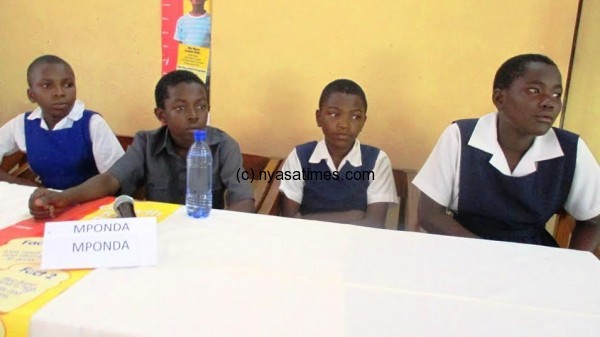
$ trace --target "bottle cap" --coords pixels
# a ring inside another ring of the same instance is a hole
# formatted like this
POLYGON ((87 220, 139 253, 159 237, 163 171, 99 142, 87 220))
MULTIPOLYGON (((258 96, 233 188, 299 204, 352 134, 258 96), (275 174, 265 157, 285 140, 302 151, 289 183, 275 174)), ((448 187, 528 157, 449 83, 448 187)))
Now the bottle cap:
POLYGON ((202 129, 198 129, 194 130, 194 140, 197 141, 205 141, 206 139, 206 130, 202 129))

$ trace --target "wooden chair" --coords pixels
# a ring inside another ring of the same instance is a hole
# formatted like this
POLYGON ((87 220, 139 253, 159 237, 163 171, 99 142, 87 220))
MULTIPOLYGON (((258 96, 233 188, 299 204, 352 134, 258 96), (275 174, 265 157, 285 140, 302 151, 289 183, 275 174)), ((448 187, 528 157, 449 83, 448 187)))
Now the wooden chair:
MULTIPOLYGON (((271 186, 276 179, 269 180, 269 176, 273 174, 279 169, 282 164, 282 160, 278 158, 273 158, 250 154, 242 154, 243 158, 243 166, 248 175, 244 177, 249 179, 253 188, 255 201, 255 208, 259 211, 263 205, 263 204, 271 186)), ((273 199, 269 199, 269 204, 276 201, 273 199)), ((264 206, 269 208, 268 204, 264 206)))
POLYGON ((4 157, 2 161, 1 168, 12 176, 17 177, 28 180, 34 182, 38 182, 38 176, 31 169, 27 161, 27 155, 20 151, 18 151, 10 155, 4 157))
POLYGON ((257 209, 257 213, 262 214, 279 216, 281 211, 282 192, 279 191, 280 184, 280 180, 273 180, 263 200, 261 207, 257 209))
MULTIPOLYGON (((571 235, 576 225, 576 220, 571 216, 565 212, 560 212, 562 213, 557 214, 555 223, 554 232, 554 237, 558 244, 562 248, 568 248, 570 243, 571 235)), ((600 247, 598 247, 594 253, 600 260, 600 247)))
POLYGON ((123 149, 124 150, 126 151, 128 147, 132 144, 133 140, 133 136, 117 135, 116 136, 119 142, 123 149))
POLYGON ((554 232, 554 237, 560 247, 564 248, 568 248, 572 232, 576 226, 576 222, 574 218, 566 213, 562 212, 557 214, 555 223, 554 232))
MULTIPOLYGON (((388 213, 389 221, 386 221, 386 228, 411 231, 420 231, 420 228, 417 223, 417 210, 419 191, 411 182, 417 173, 415 170, 405 169, 394 169, 393 174, 398 197, 399 199, 399 204, 396 222, 396 215, 388 213)), ((391 212, 395 212, 395 208, 391 208, 391 212)))

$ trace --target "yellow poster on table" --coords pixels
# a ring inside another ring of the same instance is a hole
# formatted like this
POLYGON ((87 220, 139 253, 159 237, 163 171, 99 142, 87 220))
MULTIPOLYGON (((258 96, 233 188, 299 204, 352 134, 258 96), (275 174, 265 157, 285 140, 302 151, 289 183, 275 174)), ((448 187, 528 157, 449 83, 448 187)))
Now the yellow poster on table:
MULTIPOLYGON (((29 323, 33 314, 51 300, 88 274, 92 270, 39 270, 41 258, 44 228, 45 223, 30 218, 4 229, 0 230, 0 337, 27 337, 29 323)), ((113 198, 105 198, 80 205, 65 212, 53 220, 57 221, 80 220, 116 217, 112 205, 113 198)), ((136 214, 141 217, 156 217, 159 222, 178 209, 181 205, 152 202, 141 202, 135 201, 136 214)))

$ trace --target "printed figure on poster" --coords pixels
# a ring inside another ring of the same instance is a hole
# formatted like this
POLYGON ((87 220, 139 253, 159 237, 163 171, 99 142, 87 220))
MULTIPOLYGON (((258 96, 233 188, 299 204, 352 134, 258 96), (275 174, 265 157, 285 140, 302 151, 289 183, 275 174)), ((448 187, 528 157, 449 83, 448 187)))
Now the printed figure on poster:
POLYGON ((180 17, 177 21, 174 37, 175 40, 183 44, 201 47, 210 48, 211 38, 211 15, 206 11, 205 6, 206 0, 190 0, 193 9, 180 17))

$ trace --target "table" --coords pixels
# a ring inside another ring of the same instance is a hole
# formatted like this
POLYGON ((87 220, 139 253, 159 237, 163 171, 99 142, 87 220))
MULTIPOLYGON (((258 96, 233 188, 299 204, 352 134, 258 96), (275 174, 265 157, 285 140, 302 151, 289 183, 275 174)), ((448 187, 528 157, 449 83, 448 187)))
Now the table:
MULTIPOLYGON (((30 336, 78 337, 83 336, 426 336, 503 336, 600 336, 600 263, 591 253, 527 245, 366 228, 355 226, 215 210, 208 219, 190 219, 181 208, 159 224, 159 266, 153 267, 94 270, 35 314, 31 320, 30 336)), ((14 217, 27 215, 27 199, 31 189, 0 184, 0 193, 10 190, 15 196, 9 205, 14 217)), ((3 216, 8 208, 1 206, 3 216)))

